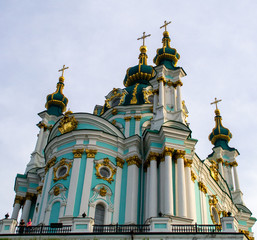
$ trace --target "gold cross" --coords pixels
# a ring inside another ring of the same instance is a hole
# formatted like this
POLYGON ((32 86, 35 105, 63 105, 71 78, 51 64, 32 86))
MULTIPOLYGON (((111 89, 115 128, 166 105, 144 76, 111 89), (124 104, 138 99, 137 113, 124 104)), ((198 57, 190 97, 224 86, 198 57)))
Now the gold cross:
POLYGON ((165 31, 167 31, 167 24, 168 26, 171 22, 172 21, 168 22, 165 20, 164 23, 164 25, 160 27, 160 29, 164 27, 165 27, 165 31))
POLYGON ((210 104, 216 104, 216 110, 218 110, 217 103, 223 101, 221 99, 219 100, 218 101, 216 97, 215 100, 215 101, 210 104))
POLYGON ((144 39, 143 40, 143 46, 145 46, 145 38, 149 37, 150 35, 151 37, 151 34, 145 35, 145 32, 143 32, 143 36, 137 39, 138 40, 144 39))
POLYGON ((63 68, 57 71, 61 72, 62 70, 62 76, 63 78, 64 71, 70 67, 66 67, 66 69, 64 64, 63 67, 63 68))

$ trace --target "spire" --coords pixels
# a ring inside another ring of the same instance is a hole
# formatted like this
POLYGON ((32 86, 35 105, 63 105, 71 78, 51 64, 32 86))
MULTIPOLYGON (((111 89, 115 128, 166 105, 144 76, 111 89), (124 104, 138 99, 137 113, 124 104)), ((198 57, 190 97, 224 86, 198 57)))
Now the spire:
POLYGON ((58 116, 62 115, 62 113, 66 110, 67 102, 68 104, 68 99, 64 96, 63 92, 64 84, 64 71, 70 67, 65 67, 65 65, 63 65, 63 68, 59 70, 58 69, 59 73, 61 70, 62 74, 59 78, 59 82, 57 84, 56 91, 53 93, 48 95, 46 99, 47 99, 46 105, 45 106, 47 110, 48 114, 58 116))
POLYGON ((209 139, 214 146, 215 144, 215 147, 221 146, 223 149, 227 149, 229 148, 228 143, 232 137, 232 135, 230 131, 222 125, 222 118, 220 114, 220 110, 218 108, 217 104, 223 100, 217 100, 217 98, 215 98, 215 101, 210 104, 216 104, 215 115, 216 115, 214 119, 216 124, 216 125, 213 129, 210 135, 209 134, 209 139))
POLYGON ((138 40, 143 40, 143 45, 140 47, 139 64, 133 67, 128 68, 127 71, 124 81, 124 86, 126 87, 134 85, 138 83, 146 84, 150 84, 147 82, 152 78, 154 74, 154 70, 152 66, 147 65, 147 59, 148 57, 146 53, 147 52, 147 48, 145 45, 145 38, 146 38, 152 35, 151 34, 145 35, 145 32, 143 32, 143 36, 137 39, 138 40))
POLYGON ((167 30, 167 24, 168 26, 171 22, 164 21, 164 25, 161 26, 160 29, 164 27, 165 29, 164 33, 163 31, 163 36, 162 40, 163 46, 162 48, 157 49, 157 53, 154 59, 153 60, 156 65, 164 65, 169 69, 176 69, 176 65, 179 59, 180 59, 180 55, 178 54, 176 49, 170 47, 170 41, 169 33, 167 30))

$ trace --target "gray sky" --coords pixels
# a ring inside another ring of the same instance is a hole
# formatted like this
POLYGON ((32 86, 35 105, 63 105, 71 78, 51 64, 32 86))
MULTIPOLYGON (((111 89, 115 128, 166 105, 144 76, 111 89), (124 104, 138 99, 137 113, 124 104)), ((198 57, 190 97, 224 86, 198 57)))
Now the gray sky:
POLYGON ((69 100, 68 107, 74 112, 92 112, 95 105, 104 103, 104 97, 114 87, 123 87, 123 81, 127 68, 138 63, 140 42, 136 40, 144 31, 153 35, 145 41, 148 48, 148 64, 152 64, 157 48, 161 47, 162 32, 159 28, 165 20, 172 21, 168 28, 171 38, 171 45, 177 49, 181 56, 178 65, 184 68, 188 75, 183 80, 182 95, 189 111, 189 120, 193 137, 199 140, 195 150, 202 160, 212 152, 212 146, 208 139, 209 134, 214 126, 214 106, 209 105, 215 97, 223 99, 219 105, 224 125, 234 134, 229 146, 237 148, 240 153, 238 171, 241 188, 246 206, 253 212, 253 216, 257 217, 256 191, 257 175, 257 166, 256 162, 257 150, 255 137, 257 130, 256 114, 257 100, 256 94, 257 32, 257 2, 248 0, 240 1, 234 0, 152 1, 125 0, 121 1, 97 0, 80 0, 72 1, 64 0, 46 1, 28 0, 6 1, 0 0, 0 79, 1 83, 0 106, 1 110, 0 125, 0 151, 1 157, 0 180, 1 197, 0 218, 8 211, 11 215, 14 196, 13 186, 16 174, 23 173, 33 151, 39 130, 35 125, 41 120, 36 114, 43 111, 47 94, 54 92, 59 75, 58 70, 64 64, 70 68, 65 73, 65 83, 64 94, 69 100))

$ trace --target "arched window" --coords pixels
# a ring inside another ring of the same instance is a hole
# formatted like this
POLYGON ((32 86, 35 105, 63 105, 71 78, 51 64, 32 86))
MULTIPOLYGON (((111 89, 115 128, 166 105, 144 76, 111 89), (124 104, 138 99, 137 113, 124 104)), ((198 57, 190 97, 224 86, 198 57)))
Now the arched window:
POLYGON ((104 225, 105 212, 105 208, 104 205, 100 204, 98 204, 96 205, 95 216, 95 225, 104 225))

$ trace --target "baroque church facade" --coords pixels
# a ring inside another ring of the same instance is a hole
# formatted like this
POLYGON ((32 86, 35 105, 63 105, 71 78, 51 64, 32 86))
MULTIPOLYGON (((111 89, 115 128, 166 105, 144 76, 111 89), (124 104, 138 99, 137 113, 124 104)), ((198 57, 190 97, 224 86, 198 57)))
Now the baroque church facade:
MULTIPOLYGON (((25 222, 32 218, 32 225, 58 223, 71 224, 84 213, 95 225, 124 224, 144 224, 156 219, 168 218, 171 224, 221 224, 221 217, 227 217, 229 211, 235 219, 235 229, 252 237, 252 227, 256 221, 251 212, 244 204, 237 171, 237 149, 228 146, 232 135, 228 129, 222 125, 222 118, 216 102, 215 125, 208 138, 214 146, 208 157, 202 161, 195 152, 196 139, 191 138, 191 130, 187 122, 188 110, 182 98, 183 77, 187 75, 182 67, 176 66, 180 56, 175 48, 170 47, 170 39, 165 22, 161 48, 159 48, 153 61, 155 66, 147 65, 147 49, 144 42, 147 35, 143 34, 143 44, 140 48, 139 63, 127 69, 124 81, 124 89, 113 88, 107 95, 103 106, 96 105, 93 113, 75 113, 65 110, 69 100, 64 96, 64 67, 55 92, 47 96, 45 110, 38 115, 43 119, 38 123, 39 131, 35 149, 23 175, 18 173, 15 182, 15 197, 11 219, 17 219, 20 211, 25 222)), ((162 222, 155 227, 161 229, 162 222)))

